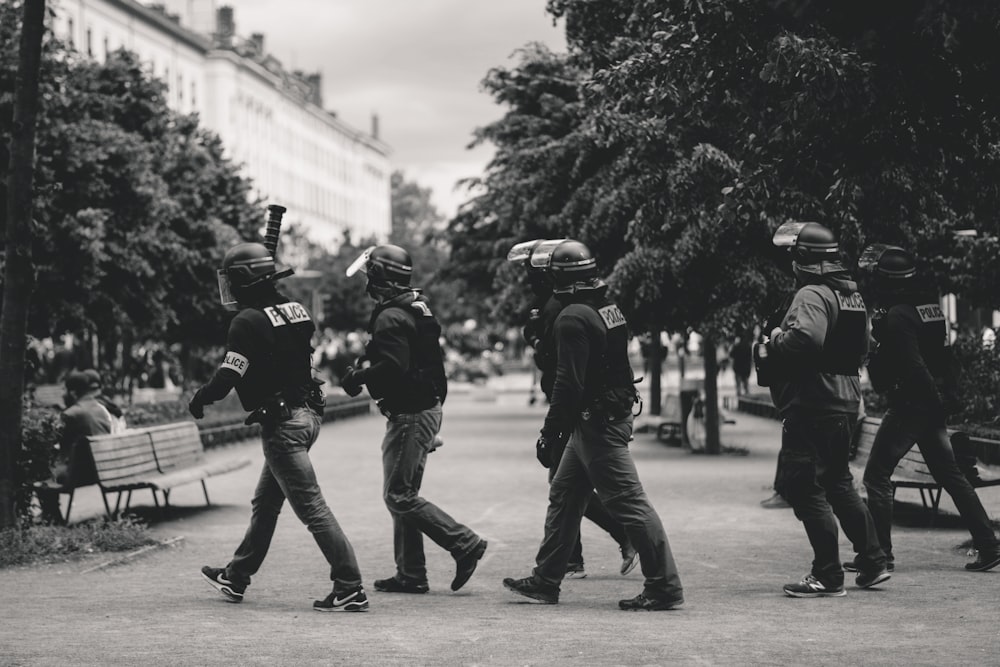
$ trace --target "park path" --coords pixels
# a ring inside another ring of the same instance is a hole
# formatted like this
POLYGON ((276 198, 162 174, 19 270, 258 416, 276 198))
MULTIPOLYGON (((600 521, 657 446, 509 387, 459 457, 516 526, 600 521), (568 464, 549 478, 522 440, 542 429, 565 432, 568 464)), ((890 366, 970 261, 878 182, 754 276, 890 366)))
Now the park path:
MULTIPOLYGON (((789 510, 762 510, 757 502, 768 494, 780 435, 777 422, 739 414, 723 431, 726 444, 748 453, 712 458, 659 444, 651 434, 637 434, 632 448, 644 486, 665 523, 685 587, 686 606, 676 612, 628 613, 617 611, 617 600, 641 591, 641 573, 620 577, 615 543, 588 522, 582 527, 588 578, 564 582, 559 606, 524 605, 501 587, 502 577, 528 575, 541 536, 547 486, 545 472, 534 459, 534 442, 544 409, 527 405, 524 382, 513 377, 490 387, 454 394, 445 409, 444 447, 430 456, 422 494, 490 540, 489 550, 469 584, 457 594, 448 591, 454 561, 430 542, 427 546, 431 594, 404 597, 369 591, 371 610, 368 614, 316 614, 310 602, 328 593, 327 568, 309 534, 288 510, 282 516, 269 557, 241 605, 228 604, 199 577, 202 564, 223 565, 246 529, 250 499, 261 461, 258 444, 250 441, 212 454, 216 456, 250 456, 254 466, 208 481, 213 507, 205 508, 198 484, 176 489, 169 519, 152 523, 158 539, 183 538, 176 547, 160 549, 120 565, 92 571, 107 555, 61 564, 0 570, 0 665, 292 665, 307 664, 417 665, 874 664, 907 665, 996 664, 1000 661, 1000 572, 973 575, 962 570, 966 554, 956 547, 968 537, 955 518, 946 516, 929 528, 920 512, 904 512, 907 525, 896 527, 899 570, 882 591, 850 588, 845 598, 800 600, 783 597, 780 585, 807 572, 811 555, 801 527, 789 510)), ((384 421, 377 414, 326 424, 312 454, 325 495, 356 550, 365 582, 392 574, 391 523, 381 499, 380 440, 384 421)), ((1000 516, 1000 490, 984 489, 982 496, 992 516, 1000 516)), ((101 511, 99 497, 78 499, 80 516, 101 511)), ((140 493, 133 502, 151 502, 140 493)))

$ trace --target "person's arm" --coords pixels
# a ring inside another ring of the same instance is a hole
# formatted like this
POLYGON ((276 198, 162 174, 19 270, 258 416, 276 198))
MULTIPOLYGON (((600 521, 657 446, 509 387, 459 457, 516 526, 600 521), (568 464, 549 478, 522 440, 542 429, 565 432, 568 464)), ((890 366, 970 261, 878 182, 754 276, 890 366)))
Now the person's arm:
POLYGON ((367 368, 361 369, 349 368, 341 380, 341 385, 349 395, 357 395, 361 390, 361 385, 385 386, 401 381, 411 362, 411 338, 416 333, 406 315, 386 311, 380 315, 375 325, 372 337, 372 346, 377 352, 377 356, 367 368))
POLYGON ((772 330, 769 349, 773 355, 785 361, 793 363, 814 358, 822 351, 830 322, 830 315, 827 304, 816 289, 804 288, 797 293, 791 304, 783 328, 772 330))
POLYGON ((591 342, 587 334, 582 318, 573 314, 565 314, 557 320, 553 332, 556 355, 556 372, 549 409, 541 432, 548 438, 555 438, 560 432, 566 437, 571 432, 582 409, 582 401, 586 372, 591 352, 591 342))
POLYGON ((203 416, 203 407, 225 398, 249 370, 253 338, 250 322, 245 318, 237 317, 232 321, 227 340, 227 351, 220 366, 208 383, 203 386, 197 391, 189 404, 189 411, 197 420, 203 416))

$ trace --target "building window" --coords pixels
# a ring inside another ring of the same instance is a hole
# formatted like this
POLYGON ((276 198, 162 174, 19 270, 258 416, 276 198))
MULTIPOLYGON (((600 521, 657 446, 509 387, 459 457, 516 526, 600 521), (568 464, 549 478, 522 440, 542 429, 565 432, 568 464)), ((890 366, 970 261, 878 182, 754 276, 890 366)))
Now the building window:
POLYGON ((67 41, 70 48, 75 48, 75 37, 74 22, 72 18, 67 19, 67 41))
POLYGON ((88 28, 86 32, 86 52, 89 57, 93 57, 92 34, 92 29, 88 28))

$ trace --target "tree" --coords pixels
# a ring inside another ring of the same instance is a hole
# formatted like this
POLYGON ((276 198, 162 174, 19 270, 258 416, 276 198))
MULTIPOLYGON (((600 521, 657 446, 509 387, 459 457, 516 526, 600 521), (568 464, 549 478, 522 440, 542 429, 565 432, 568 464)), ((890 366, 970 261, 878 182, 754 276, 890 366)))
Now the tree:
POLYGON ((41 46, 44 30, 45 0, 25 0, 22 14, 17 75, 13 103, 13 127, 16 131, 10 144, 6 205, 3 308, 0 314, 0 377, 5 378, 0 384, 0 529, 16 526, 15 488, 19 481, 14 479, 15 461, 20 445, 23 410, 22 402, 26 341, 25 335, 29 301, 33 288, 33 271, 31 247, 31 233, 35 138, 35 124, 38 106, 41 46))

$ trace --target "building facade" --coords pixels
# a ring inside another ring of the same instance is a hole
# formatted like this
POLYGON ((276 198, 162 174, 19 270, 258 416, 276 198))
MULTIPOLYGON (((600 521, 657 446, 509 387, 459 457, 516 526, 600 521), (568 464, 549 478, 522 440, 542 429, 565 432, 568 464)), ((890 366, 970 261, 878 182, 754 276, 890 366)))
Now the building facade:
POLYGON ((248 40, 237 36, 232 8, 216 6, 215 0, 173 0, 150 6, 131 0, 54 0, 54 33, 80 53, 101 61, 120 47, 132 51, 149 67, 150 73, 167 84, 167 104, 179 113, 197 113, 203 126, 221 136, 229 157, 242 166, 244 175, 253 181, 256 195, 266 202, 287 206, 286 222, 299 223, 313 240, 334 248, 348 231, 355 240, 366 238, 387 239, 391 227, 389 147, 377 137, 377 119, 373 119, 370 133, 351 127, 323 108, 319 75, 287 71, 278 60, 264 51, 264 35, 254 34, 248 40))

